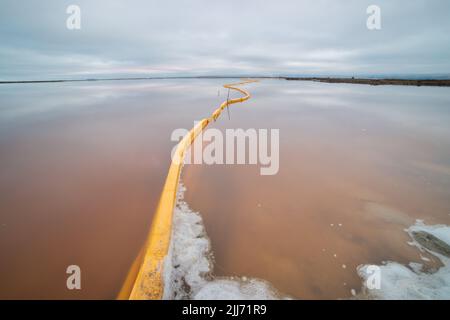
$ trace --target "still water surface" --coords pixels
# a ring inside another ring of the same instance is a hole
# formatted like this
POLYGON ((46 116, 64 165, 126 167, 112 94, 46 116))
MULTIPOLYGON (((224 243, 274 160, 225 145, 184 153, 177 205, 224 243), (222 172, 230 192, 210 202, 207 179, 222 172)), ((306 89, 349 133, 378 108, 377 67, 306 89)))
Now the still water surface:
MULTIPOLYGON (((419 252, 407 244, 408 236, 403 230, 417 219, 424 219, 427 224, 450 224, 450 93, 448 88, 372 86, 272 80, 246 85, 253 97, 245 103, 231 106, 231 120, 226 113, 212 127, 222 130, 229 128, 280 129, 280 170, 276 176, 261 176, 258 165, 185 165, 182 179, 187 188, 185 199, 191 207, 202 215, 215 257, 215 275, 256 277, 267 280, 282 292, 297 298, 347 298, 352 288, 358 290, 361 285, 355 269, 357 265, 392 260, 404 263, 421 261, 419 252)), ((194 121, 208 116, 227 95, 221 85, 229 80, 187 80, 168 80, 2 85, 0 91, 0 298, 114 298, 147 233, 170 162, 170 152, 174 145, 169 136, 175 128, 191 128, 194 121), (82 291, 66 290, 66 267, 72 264, 80 265, 82 272, 82 291)))

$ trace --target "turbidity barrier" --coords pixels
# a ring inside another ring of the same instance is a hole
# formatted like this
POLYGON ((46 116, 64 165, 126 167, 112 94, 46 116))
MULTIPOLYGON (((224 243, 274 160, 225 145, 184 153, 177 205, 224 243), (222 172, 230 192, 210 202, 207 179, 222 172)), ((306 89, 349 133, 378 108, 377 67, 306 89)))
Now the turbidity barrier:
POLYGON ((151 226, 146 242, 144 246, 135 260, 130 270, 119 294, 117 299, 160 299, 163 297, 164 289, 163 268, 165 259, 168 254, 171 240, 173 211, 175 204, 181 170, 186 152, 200 132, 205 128, 213 121, 217 120, 223 110, 230 105, 248 100, 251 96, 247 91, 236 86, 254 82, 258 80, 246 80, 238 83, 226 84, 222 87, 232 90, 235 90, 243 94, 243 97, 224 101, 212 114, 209 118, 205 118, 198 122, 183 138, 179 143, 173 157, 154 217, 151 226))

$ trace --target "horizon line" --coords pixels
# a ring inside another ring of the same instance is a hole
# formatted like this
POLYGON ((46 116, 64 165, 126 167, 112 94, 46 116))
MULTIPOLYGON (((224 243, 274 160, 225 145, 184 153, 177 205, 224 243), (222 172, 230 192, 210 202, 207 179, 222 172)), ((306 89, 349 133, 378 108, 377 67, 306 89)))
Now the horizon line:
POLYGON ((442 80, 442 78, 438 79, 437 76, 444 76, 444 78, 450 79, 450 74, 444 73, 436 74, 421 75, 419 74, 404 75, 400 74, 368 75, 363 76, 335 75, 275 75, 270 76, 258 75, 208 75, 186 76, 165 76, 143 77, 125 77, 103 78, 66 79, 55 79, 33 80, 0 80, 0 84, 21 84, 44 83, 82 82, 95 81, 121 81, 144 80, 154 80, 177 79, 227 79, 242 78, 265 79, 283 79, 294 78, 307 80, 322 79, 377 79, 414 80, 442 80), (425 78, 416 78, 421 76, 425 78), (433 75, 435 76, 430 78, 433 75))

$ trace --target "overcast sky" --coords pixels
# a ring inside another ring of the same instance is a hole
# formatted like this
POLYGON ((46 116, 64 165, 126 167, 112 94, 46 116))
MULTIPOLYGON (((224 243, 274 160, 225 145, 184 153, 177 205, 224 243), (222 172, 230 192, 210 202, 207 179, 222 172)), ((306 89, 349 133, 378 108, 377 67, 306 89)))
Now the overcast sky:
POLYGON ((0 80, 43 79, 91 77, 185 75, 277 75, 310 74, 324 75, 413 74, 450 73, 450 1, 446 0, 272 0, 156 0, 0 0, 0 80), (367 6, 375 4, 381 8, 381 30, 371 31, 366 28, 367 6), (67 8, 71 3, 81 7, 81 30, 66 29, 67 8))

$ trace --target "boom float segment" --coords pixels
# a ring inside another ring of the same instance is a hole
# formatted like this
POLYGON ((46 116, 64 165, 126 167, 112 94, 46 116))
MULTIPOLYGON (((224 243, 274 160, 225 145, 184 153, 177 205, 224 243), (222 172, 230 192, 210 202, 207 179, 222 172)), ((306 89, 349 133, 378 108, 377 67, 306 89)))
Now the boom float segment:
POLYGON ((161 299, 164 293, 163 270, 164 260, 168 253, 170 245, 172 226, 172 218, 183 160, 186 152, 203 129, 207 127, 210 122, 217 120, 223 110, 229 105, 242 102, 249 99, 250 95, 247 91, 235 86, 256 82, 258 80, 246 80, 238 83, 227 84, 222 87, 237 91, 245 95, 242 97, 224 101, 212 114, 209 118, 202 119, 189 133, 185 135, 178 145, 172 160, 168 173, 152 223, 146 243, 139 255, 134 262, 130 270, 119 294, 117 299, 161 299))

